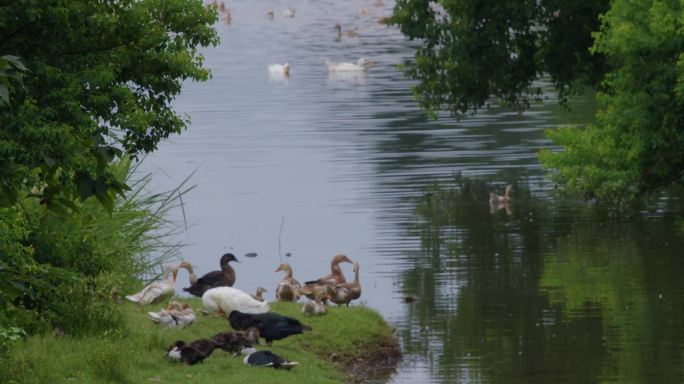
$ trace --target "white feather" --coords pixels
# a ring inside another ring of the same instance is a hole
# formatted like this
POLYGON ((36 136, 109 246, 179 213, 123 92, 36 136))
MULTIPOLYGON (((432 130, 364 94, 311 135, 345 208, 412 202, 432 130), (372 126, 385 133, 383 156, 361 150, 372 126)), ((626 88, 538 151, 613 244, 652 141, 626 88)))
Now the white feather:
POLYGON ((269 311, 268 303, 259 301, 253 298, 248 294, 235 288, 229 287, 218 287, 207 290, 202 297, 203 306, 205 311, 211 313, 221 311, 228 316, 234 309, 244 313, 254 314, 265 313, 269 311))

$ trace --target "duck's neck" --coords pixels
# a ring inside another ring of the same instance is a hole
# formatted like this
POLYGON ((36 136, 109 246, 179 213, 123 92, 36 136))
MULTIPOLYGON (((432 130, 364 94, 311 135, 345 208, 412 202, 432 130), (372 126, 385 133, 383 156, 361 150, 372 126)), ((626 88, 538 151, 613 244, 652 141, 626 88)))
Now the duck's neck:
POLYGON ((331 273, 334 275, 342 275, 342 271, 340 265, 339 267, 339 262, 334 262, 332 263, 331 264, 331 273))
POLYGON ((289 266, 284 269, 286 273, 286 278, 291 279, 293 277, 293 273, 291 267, 290 268, 289 266))
POLYGON ((355 271, 354 284, 359 284, 359 268, 356 268, 355 271))

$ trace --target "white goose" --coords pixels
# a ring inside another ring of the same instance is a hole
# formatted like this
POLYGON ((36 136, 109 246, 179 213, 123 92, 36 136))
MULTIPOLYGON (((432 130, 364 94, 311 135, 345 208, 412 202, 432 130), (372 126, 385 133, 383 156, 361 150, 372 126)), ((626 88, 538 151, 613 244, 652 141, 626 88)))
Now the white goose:
POLYGON ((336 63, 326 60, 326 64, 329 72, 364 72, 373 65, 373 62, 362 56, 356 63, 344 62, 336 63))
POLYGON ((174 286, 178 270, 178 265, 168 265, 164 267, 162 275, 164 280, 151 283, 140 291, 132 295, 125 296, 127 300, 144 305, 156 303, 174 295, 175 293, 175 286, 174 286))
POLYGON ((203 295, 202 300, 204 307, 204 312, 209 313, 213 313, 218 312, 228 316, 232 311, 236 310, 244 313, 255 314, 265 313, 269 311, 269 306, 266 301, 262 302, 255 299, 248 294, 235 288, 229 287, 218 287, 207 290, 203 295))

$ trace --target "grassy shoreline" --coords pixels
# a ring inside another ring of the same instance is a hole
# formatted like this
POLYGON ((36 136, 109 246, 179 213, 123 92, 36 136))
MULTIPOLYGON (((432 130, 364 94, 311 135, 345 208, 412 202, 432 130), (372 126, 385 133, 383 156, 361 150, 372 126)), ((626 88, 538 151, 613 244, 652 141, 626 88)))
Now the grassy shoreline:
MULTIPOLYGON (((99 336, 74 337, 55 335, 32 336, 14 346, 0 370, 0 382, 13 383, 70 383, 77 382, 100 383, 205 383, 221 382, 242 383, 342 383, 369 379, 368 373, 389 373, 400 354, 392 329, 375 310, 362 306, 329 308, 329 313, 323 316, 305 317, 299 310, 300 304, 286 303, 271 303, 271 311, 298 318, 314 330, 275 342, 268 349, 291 360, 301 362, 300 366, 290 371, 244 366, 241 358, 235 358, 218 349, 202 363, 192 366, 169 361, 164 355, 165 348, 177 340, 189 341, 232 329, 226 319, 199 314, 196 322, 185 329, 167 329, 153 324, 147 317, 147 311, 156 311, 166 303, 141 307, 127 302, 120 304, 126 325, 122 330, 99 336)), ((202 303, 197 299, 182 300, 187 302, 199 313, 202 303)), ((258 349, 268 348, 262 344, 258 349)))

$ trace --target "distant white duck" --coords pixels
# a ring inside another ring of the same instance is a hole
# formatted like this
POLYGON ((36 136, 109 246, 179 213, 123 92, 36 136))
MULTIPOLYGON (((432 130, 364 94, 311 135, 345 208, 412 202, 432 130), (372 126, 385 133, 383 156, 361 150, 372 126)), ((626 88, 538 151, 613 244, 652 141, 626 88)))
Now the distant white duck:
POLYGON ((282 77, 289 78, 290 65, 287 63, 283 64, 271 64, 268 66, 269 74, 272 77, 282 77))
POLYGON ((153 322, 169 327, 177 327, 181 328, 192 324, 196 318, 194 311, 187 303, 181 303, 175 300, 170 302, 166 309, 162 309, 157 312, 148 312, 148 315, 153 322))
POLYGON ((326 64, 329 72, 363 72, 373 65, 373 62, 362 56, 356 63, 344 62, 336 63, 326 60, 326 64))
POLYGON ((287 8, 282 14, 283 17, 294 18, 295 16, 296 10, 292 8, 287 8))
POLYGON ((342 29, 340 23, 336 23, 334 27, 335 30, 336 28, 337 34, 337 38, 338 40, 342 38, 343 36, 348 37, 357 37, 360 35, 357 31, 357 27, 351 30, 342 31, 342 29))
POLYGON ((175 293, 175 286, 174 286, 178 270, 178 265, 168 265, 164 267, 162 275, 164 280, 151 283, 140 291, 132 295, 125 296, 127 300, 144 305, 156 303, 174 295, 175 293))
POLYGON ((209 313, 213 313, 218 312, 227 315, 236 310, 244 313, 255 314, 265 313, 269 311, 269 306, 267 302, 262 302, 255 299, 248 294, 235 288, 229 287, 218 287, 207 290, 202 297, 202 301, 204 306, 204 312, 209 313))

